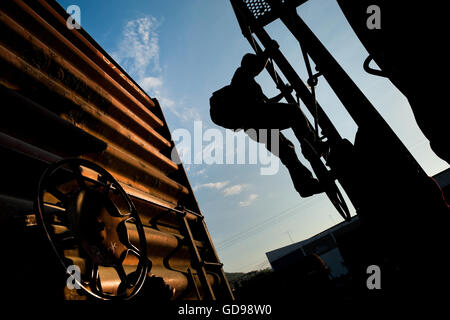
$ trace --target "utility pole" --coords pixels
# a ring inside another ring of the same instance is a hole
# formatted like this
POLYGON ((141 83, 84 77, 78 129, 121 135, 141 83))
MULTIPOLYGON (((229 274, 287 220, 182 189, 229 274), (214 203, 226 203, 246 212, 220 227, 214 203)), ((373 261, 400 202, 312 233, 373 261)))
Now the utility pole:
POLYGON ((289 231, 286 231, 286 232, 288 235, 291 241, 291 243, 295 243, 294 242, 291 236, 289 231))

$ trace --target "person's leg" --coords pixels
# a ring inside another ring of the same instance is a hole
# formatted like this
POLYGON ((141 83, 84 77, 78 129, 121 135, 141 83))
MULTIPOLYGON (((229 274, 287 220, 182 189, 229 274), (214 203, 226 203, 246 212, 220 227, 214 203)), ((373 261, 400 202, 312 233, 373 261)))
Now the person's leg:
POLYGON ((268 103, 269 108, 275 108, 275 110, 283 110, 279 116, 286 117, 290 121, 290 125, 295 134, 297 138, 301 143, 304 138, 312 143, 315 141, 315 134, 313 130, 310 126, 308 121, 305 115, 301 110, 296 104, 278 103, 268 103))
POLYGON ((292 128, 297 138, 301 143, 304 138, 313 144, 315 140, 315 134, 306 117, 297 104, 287 103, 262 103, 248 108, 244 114, 244 121, 248 128, 261 129, 265 128, 272 129, 277 129, 284 130, 282 129, 292 128))
POLYGON ((247 106, 243 111, 243 120, 245 121, 249 128, 260 129, 280 129, 280 130, 297 127, 295 129, 299 134, 303 134, 309 137, 314 133, 309 126, 305 116, 296 104, 284 103, 261 103, 251 106, 247 106))
POLYGON ((311 127, 306 117, 297 104, 283 103, 264 103, 249 107, 244 114, 242 121, 246 124, 246 128, 260 129, 267 128, 284 130, 282 129, 292 128, 302 147, 302 153, 308 161, 312 155, 305 152, 303 146, 305 140, 312 144, 318 154, 321 155, 328 147, 327 142, 317 141, 314 131, 311 127))
POLYGON ((289 140, 280 132, 276 140, 278 142, 278 146, 272 145, 273 142, 270 136, 270 133, 265 134, 263 138, 256 129, 249 129, 245 131, 249 137, 255 141, 264 144, 268 151, 279 157, 281 162, 285 165, 289 172, 295 188, 303 198, 319 193, 323 191, 318 180, 314 178, 312 174, 299 160, 295 151, 295 147, 291 141, 289 140))

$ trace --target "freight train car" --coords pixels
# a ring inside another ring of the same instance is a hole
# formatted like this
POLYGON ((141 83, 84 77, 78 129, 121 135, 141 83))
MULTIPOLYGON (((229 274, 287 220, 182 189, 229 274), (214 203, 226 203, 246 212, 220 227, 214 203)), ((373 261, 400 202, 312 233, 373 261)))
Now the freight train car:
POLYGON ((232 294, 183 166, 173 161, 174 147, 170 132, 157 99, 149 97, 127 73, 82 29, 67 28, 68 13, 55 1, 36 0, 30 1, 11 0, 0 2, 0 157, 0 221, 2 285, 12 296, 37 299, 144 299, 152 297, 163 299, 233 299, 232 294))

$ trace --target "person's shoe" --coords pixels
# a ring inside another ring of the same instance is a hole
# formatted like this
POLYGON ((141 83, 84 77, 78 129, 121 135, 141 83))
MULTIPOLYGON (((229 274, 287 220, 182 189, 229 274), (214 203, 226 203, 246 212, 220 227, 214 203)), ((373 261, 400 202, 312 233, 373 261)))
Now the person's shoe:
POLYGON ((320 157, 324 156, 322 157, 326 158, 327 157, 329 150, 329 146, 330 148, 328 141, 322 141, 318 140, 314 145, 315 150, 319 156, 320 157))
POLYGON ((305 168, 301 165, 294 168, 288 168, 295 188, 298 193, 299 193, 301 197, 308 197, 318 193, 325 192, 319 181, 313 177, 311 173, 305 168))
POLYGON ((300 196, 304 198, 307 197, 324 192, 324 190, 322 186, 318 180, 312 177, 309 178, 301 181, 298 181, 298 183, 294 183, 294 185, 297 191, 300 195, 300 196))
POLYGON ((313 143, 309 143, 307 141, 303 142, 309 144, 302 144, 302 153, 307 160, 311 161, 311 159, 318 157, 316 156, 327 158, 329 150, 329 143, 326 141, 320 141, 320 140, 313 143), (312 150, 310 146, 314 147, 314 151, 312 150))

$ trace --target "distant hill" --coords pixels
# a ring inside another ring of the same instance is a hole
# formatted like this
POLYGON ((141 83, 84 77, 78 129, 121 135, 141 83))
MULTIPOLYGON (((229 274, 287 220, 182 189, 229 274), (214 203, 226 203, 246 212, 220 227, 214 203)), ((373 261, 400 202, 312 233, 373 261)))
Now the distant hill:
POLYGON ((257 271, 253 271, 246 273, 239 272, 235 273, 229 273, 225 272, 225 274, 229 282, 232 289, 235 289, 242 286, 242 284, 251 280, 259 277, 262 275, 267 274, 272 272, 272 269, 269 268, 257 271))
POLYGON ((239 272, 235 273, 231 273, 225 272, 225 274, 229 282, 232 289, 234 289, 236 288, 236 284, 238 283, 245 277, 246 273, 239 272))

